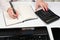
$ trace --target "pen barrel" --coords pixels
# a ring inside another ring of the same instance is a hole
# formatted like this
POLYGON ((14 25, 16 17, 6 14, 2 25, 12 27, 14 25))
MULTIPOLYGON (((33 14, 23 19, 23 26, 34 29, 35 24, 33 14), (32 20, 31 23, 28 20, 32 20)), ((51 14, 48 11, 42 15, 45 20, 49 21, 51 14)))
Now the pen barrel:
POLYGON ((16 12, 11 2, 12 1, 9 2, 14 13, 15 15, 16 13, 16 12))
POLYGON ((11 2, 14 2, 19 0, 11 0, 11 2))

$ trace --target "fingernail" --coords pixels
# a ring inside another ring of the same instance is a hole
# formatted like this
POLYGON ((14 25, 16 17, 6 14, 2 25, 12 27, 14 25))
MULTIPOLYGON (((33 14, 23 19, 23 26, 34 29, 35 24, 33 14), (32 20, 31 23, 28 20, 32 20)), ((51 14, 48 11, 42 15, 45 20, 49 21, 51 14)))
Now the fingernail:
POLYGON ((48 11, 48 10, 49 9, 45 10, 48 11))
POLYGON ((44 9, 43 11, 45 11, 44 9))

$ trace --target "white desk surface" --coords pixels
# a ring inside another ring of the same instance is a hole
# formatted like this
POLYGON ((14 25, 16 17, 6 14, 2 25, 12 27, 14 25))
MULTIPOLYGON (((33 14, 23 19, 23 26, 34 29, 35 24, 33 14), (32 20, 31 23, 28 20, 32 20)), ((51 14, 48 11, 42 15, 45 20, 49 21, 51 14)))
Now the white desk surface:
MULTIPOLYGON (((51 27, 60 27, 60 19, 48 25, 42 21, 42 20, 38 18, 39 19, 28 21, 23 23, 15 24, 17 25, 5 26, 5 25, 3 17, 3 14, 0 8, 0 28, 15 28, 26 27, 39 26, 47 26, 51 40, 53 40, 52 34, 51 31, 51 27)), ((60 2, 48 2, 48 6, 53 12, 59 16, 60 16, 60 2)), ((16 5, 17 3, 21 3, 28 4, 32 5, 33 9, 36 9, 34 8, 35 4, 34 2, 15 2, 12 4, 16 5)))

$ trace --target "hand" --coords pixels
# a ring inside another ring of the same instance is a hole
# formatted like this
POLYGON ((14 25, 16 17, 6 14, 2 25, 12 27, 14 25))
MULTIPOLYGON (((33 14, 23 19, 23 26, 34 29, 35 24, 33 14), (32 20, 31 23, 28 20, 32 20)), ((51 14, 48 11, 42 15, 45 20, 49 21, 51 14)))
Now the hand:
POLYGON ((17 10, 15 15, 12 9, 13 8, 8 8, 7 13, 8 11, 9 16, 14 19, 18 18, 18 13, 17 10))
POLYGON ((46 3, 42 0, 37 0, 36 3, 36 11, 40 6, 44 11, 48 11, 48 4, 46 3))

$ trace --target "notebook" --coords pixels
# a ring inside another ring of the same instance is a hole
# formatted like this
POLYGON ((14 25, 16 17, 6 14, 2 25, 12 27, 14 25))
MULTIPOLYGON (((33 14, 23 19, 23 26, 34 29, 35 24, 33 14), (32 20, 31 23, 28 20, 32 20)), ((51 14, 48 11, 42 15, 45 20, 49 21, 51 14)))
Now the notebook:
POLYGON ((20 23, 24 23, 26 21, 30 20, 37 19, 37 17, 34 12, 31 5, 19 4, 21 5, 13 5, 16 10, 17 10, 19 15, 17 20, 17 17, 16 19, 12 19, 8 14, 7 11, 4 11, 4 16, 3 14, 6 26, 15 24, 20 23))

